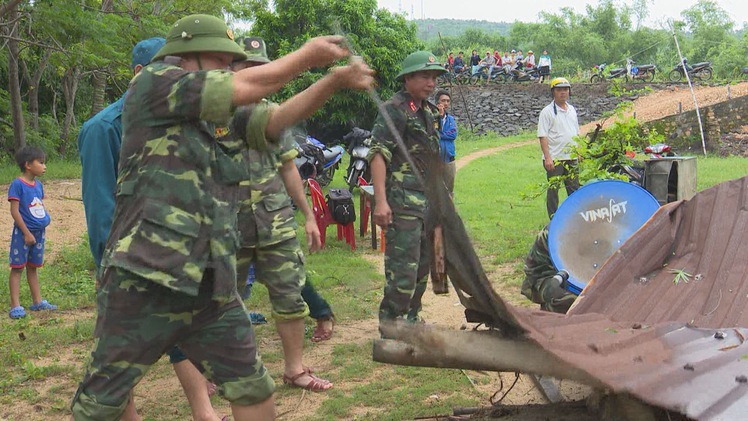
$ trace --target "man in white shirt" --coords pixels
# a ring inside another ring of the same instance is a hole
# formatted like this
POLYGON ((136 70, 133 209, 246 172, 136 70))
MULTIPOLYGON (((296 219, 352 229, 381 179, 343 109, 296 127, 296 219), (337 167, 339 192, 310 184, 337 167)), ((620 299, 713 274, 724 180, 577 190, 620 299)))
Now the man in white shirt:
MULTIPOLYGON (((543 154, 543 163, 549 180, 554 176, 570 175, 564 181, 566 191, 568 196, 579 188, 579 182, 576 173, 576 159, 571 159, 569 147, 577 145, 574 139, 579 133, 579 125, 575 108, 567 102, 570 95, 570 82, 564 78, 554 78, 550 84, 553 101, 541 111, 538 124, 538 136, 543 154)), ((546 205, 549 218, 556 212, 559 202, 557 187, 550 186, 547 191, 546 205)))

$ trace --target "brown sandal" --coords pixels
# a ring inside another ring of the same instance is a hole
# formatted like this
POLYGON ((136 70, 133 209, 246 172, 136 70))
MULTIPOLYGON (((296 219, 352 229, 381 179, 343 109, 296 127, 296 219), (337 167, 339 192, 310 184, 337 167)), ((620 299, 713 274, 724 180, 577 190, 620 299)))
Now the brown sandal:
POLYGON ((333 333, 335 322, 334 316, 329 316, 329 317, 317 320, 317 325, 313 332, 311 339, 312 342, 319 342, 331 339, 333 333), (326 329, 323 325, 323 322, 331 322, 330 328, 326 329))
POLYGON ((283 383, 293 387, 297 387, 314 392, 323 392, 332 388, 332 383, 327 380, 320 378, 312 374, 312 369, 306 368, 300 373, 290 377, 284 374, 283 379, 283 383), (311 381, 305 385, 300 385, 296 383, 297 380, 307 374, 311 379, 311 381))

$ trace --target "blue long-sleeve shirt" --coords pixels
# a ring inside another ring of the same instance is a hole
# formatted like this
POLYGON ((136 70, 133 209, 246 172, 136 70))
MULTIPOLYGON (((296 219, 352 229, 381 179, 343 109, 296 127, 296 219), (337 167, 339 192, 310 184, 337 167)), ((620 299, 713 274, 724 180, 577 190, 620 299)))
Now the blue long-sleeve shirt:
POLYGON ((446 112, 445 116, 441 118, 440 141, 440 156, 444 162, 452 162, 455 158, 455 147, 454 140, 456 139, 458 131, 454 117, 446 112))
POLYGON ((86 217, 90 248, 97 267, 99 267, 112 223, 115 205, 115 191, 117 184, 117 175, 122 135, 122 128, 121 117, 124 101, 124 96, 84 123, 78 137, 78 148, 82 166, 82 195, 86 217))

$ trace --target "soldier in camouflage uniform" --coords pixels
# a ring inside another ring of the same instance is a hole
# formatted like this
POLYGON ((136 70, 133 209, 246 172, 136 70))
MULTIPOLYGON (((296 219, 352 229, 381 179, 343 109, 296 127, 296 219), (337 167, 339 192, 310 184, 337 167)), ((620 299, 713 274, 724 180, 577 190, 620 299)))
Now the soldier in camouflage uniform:
MULTIPOLYGON (((233 35, 222 20, 208 15, 194 15, 178 20, 166 36, 167 41, 151 63, 132 80, 124 106, 123 135, 115 216, 100 270, 101 285, 97 295, 98 314, 95 332, 97 339, 87 371, 71 404, 75 420, 115 420, 121 417, 130 391, 164 352, 177 343, 193 361, 198 361, 218 386, 218 393, 230 401, 235 420, 266 420, 274 418, 273 383, 259 358, 250 322, 236 290, 236 255, 238 244, 235 198, 237 182, 247 177, 246 165, 233 157, 215 141, 215 124, 227 124, 235 107, 255 103, 310 67, 325 65, 348 55, 340 37, 320 37, 309 41, 303 48, 264 67, 233 73, 225 71, 234 60, 247 58, 244 52, 233 40, 233 35)), ((308 108, 330 95, 324 90, 311 93, 308 101, 253 114, 260 135, 245 137, 245 147, 263 149, 287 127, 308 116, 308 108)), ((344 87, 368 89, 372 82, 370 69, 357 62, 336 72, 325 88, 332 91, 344 87)))
POLYGON ((558 271, 551 260, 548 244, 548 224, 538 235, 525 260, 525 278, 521 287, 521 293, 534 302, 539 304, 542 310, 560 313, 566 313, 577 297, 577 296, 563 287, 569 276, 566 271, 558 271))
POLYGON ((379 324, 403 317, 416 322, 421 306, 421 299, 427 284, 431 252, 424 221, 428 205, 422 181, 428 179, 426 171, 440 168, 425 163, 439 162, 439 115, 437 107, 427 100, 435 89, 437 76, 446 71, 430 52, 418 51, 406 57, 397 78, 403 82, 404 88, 385 103, 385 108, 405 144, 405 148, 415 162, 416 168, 411 167, 381 113, 377 118, 372 133, 372 145, 368 157, 371 167, 375 196, 374 221, 386 231, 385 271, 386 281, 384 296, 379 309, 379 324), (420 175, 421 181, 417 179, 416 174, 420 175))
MULTIPOLYGON (((321 249, 320 232, 312 211, 306 199, 302 182, 293 160, 298 154, 294 138, 295 130, 291 129, 285 132, 278 146, 265 151, 245 150, 246 158, 249 165, 250 180, 240 182, 240 200, 239 227, 241 235, 241 247, 237 256, 237 284, 239 288, 244 287, 250 264, 254 262, 256 279, 268 288, 272 311, 283 346, 285 367, 283 377, 285 382, 319 392, 333 387, 331 383, 312 374, 303 366, 304 318, 310 311, 306 303, 307 298, 324 304, 322 309, 315 309, 324 314, 313 314, 322 324, 329 323, 332 330, 332 311, 323 298, 319 296, 310 283, 305 281, 304 257, 297 235, 297 225, 289 194, 305 218, 305 231, 310 253, 321 249)), ((264 41, 257 37, 246 37, 243 42, 248 58, 233 65, 235 70, 261 65, 269 62, 264 41)), ((226 138, 233 138, 240 127, 230 127, 226 138)), ((251 112, 248 107, 239 113, 251 112)))

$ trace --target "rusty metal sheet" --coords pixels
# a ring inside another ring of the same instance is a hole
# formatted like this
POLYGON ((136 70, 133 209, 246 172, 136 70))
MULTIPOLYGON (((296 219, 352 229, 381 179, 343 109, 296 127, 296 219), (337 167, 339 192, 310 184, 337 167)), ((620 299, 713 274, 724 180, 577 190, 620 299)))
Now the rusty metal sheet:
POLYGON ((590 282, 567 316, 514 307, 508 304, 492 290, 478 262, 471 258, 474 254, 458 216, 443 215, 448 246, 446 253, 448 272, 468 312, 482 314, 486 321, 503 331, 506 338, 517 336, 529 338, 567 363, 584 371, 617 393, 629 393, 652 405, 681 413, 697 420, 740 420, 748 417, 748 309, 748 177, 723 183, 699 193, 689 201, 672 203, 662 208, 609 259, 590 282), (691 277, 676 284, 674 270, 686 271, 691 277))

